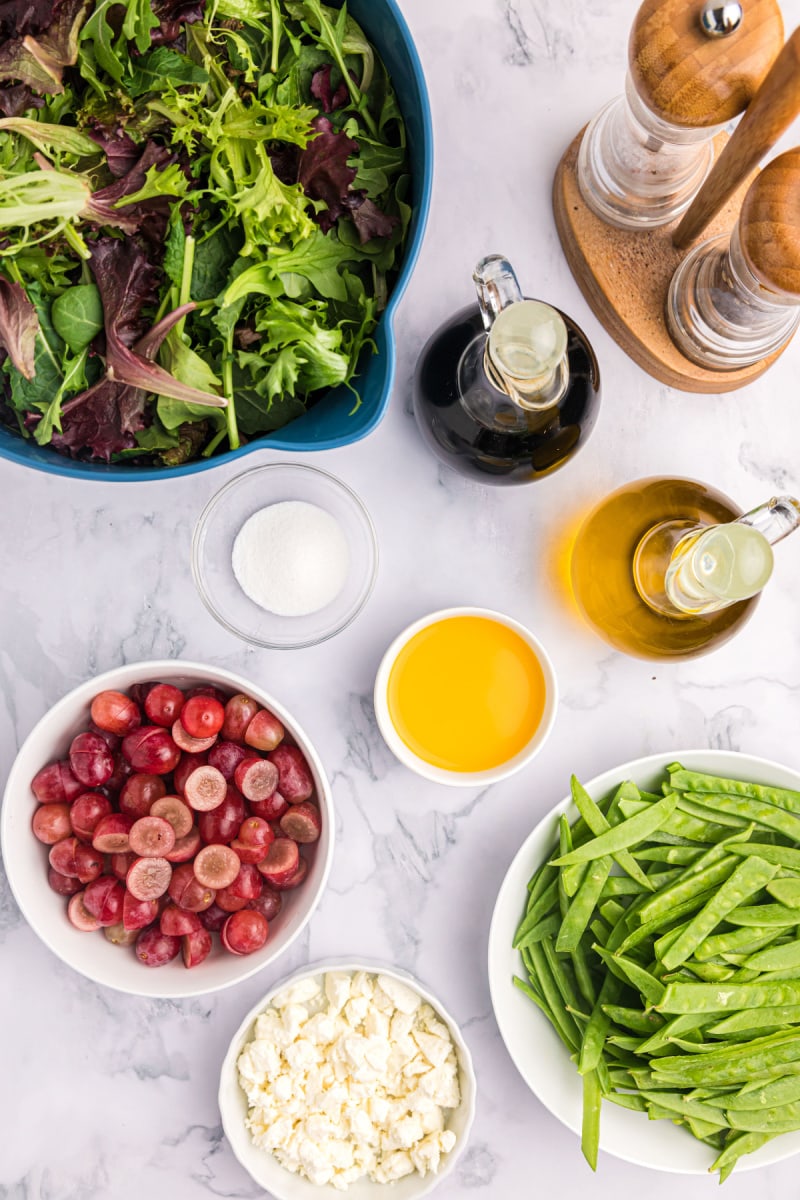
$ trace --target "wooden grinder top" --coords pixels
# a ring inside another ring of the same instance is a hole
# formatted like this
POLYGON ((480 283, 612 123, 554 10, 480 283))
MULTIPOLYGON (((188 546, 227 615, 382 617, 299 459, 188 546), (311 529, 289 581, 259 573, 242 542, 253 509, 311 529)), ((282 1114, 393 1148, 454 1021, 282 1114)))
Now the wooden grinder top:
POLYGON ((742 209, 739 228, 744 257, 753 273, 766 288, 786 298, 800 300, 800 147, 786 152, 767 164, 748 190, 742 209))
POLYGON ((727 122, 741 113, 748 105, 783 45, 784 35, 782 16, 776 0, 741 0, 744 15, 739 29, 722 38, 708 38, 701 26, 702 0, 644 0, 636 16, 629 41, 629 60, 632 79, 638 95, 649 109, 669 123, 684 127, 708 127, 727 122))

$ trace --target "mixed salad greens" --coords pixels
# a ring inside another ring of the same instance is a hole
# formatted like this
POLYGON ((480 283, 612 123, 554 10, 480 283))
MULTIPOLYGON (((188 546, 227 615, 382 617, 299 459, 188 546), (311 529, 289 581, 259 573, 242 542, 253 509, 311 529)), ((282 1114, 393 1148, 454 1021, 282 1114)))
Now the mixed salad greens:
POLYGON ((304 0, 3 0, 0 17, 0 418, 26 436, 79 459, 160 461, 172 466, 285 425, 328 389, 351 380, 386 300, 410 218, 404 124, 385 68, 347 9, 304 0))

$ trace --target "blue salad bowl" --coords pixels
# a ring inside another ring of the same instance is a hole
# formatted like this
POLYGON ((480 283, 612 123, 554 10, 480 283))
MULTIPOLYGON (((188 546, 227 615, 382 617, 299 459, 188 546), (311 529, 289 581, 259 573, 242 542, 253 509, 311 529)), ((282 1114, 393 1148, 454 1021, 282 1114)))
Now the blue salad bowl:
POLYGON ((382 57, 391 78, 406 125, 411 176, 411 219, 403 260, 387 304, 373 336, 377 351, 365 354, 361 370, 353 382, 362 402, 355 408, 353 391, 343 385, 333 389, 307 412, 276 432, 255 438, 243 447, 173 467, 143 466, 130 463, 108 464, 73 460, 0 426, 0 457, 52 474, 78 478, 138 482, 192 474, 234 461, 258 449, 299 452, 337 448, 360 440, 376 429, 388 406, 395 374, 394 316, 420 252, 430 204, 433 169, 433 147, 431 113, 426 84, 417 51, 397 0, 348 0, 348 9, 382 57))

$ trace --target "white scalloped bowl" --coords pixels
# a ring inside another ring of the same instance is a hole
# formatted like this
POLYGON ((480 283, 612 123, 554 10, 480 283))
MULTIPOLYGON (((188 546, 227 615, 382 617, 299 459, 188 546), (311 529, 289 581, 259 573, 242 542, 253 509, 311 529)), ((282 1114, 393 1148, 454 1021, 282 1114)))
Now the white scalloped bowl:
POLYGON ((220 668, 177 660, 132 663, 87 680, 57 702, 38 722, 21 747, 10 772, 4 795, 0 831, 5 869, 19 907, 36 934, 64 963, 96 982, 129 994, 169 998, 183 998, 220 990, 244 980, 273 963, 296 940, 319 903, 332 863, 335 821, 330 787, 317 752, 299 724, 273 696, 243 677, 220 668), (210 957, 190 971, 184 967, 181 956, 161 968, 146 968, 135 956, 132 949, 112 945, 100 931, 91 934, 78 931, 67 920, 67 899, 53 892, 47 884, 48 848, 35 839, 30 822, 36 805, 29 784, 39 768, 66 755, 71 739, 88 724, 91 699, 104 688, 124 691, 134 684, 156 679, 183 687, 208 683, 232 693, 245 692, 276 714, 309 762, 322 819, 322 832, 309 857, 309 871, 301 888, 285 892, 283 910, 270 925, 270 935, 264 947, 251 955, 237 956, 225 952, 216 936, 210 957))
MULTIPOLYGON (((578 817, 569 796, 553 807, 525 840, 511 864, 499 891, 490 928, 488 955, 489 983, 495 1015, 507 1050, 529 1088, 556 1117, 580 1137, 582 1112, 582 1084, 576 1068, 550 1024, 511 980, 515 974, 525 977, 520 954, 511 946, 523 909, 527 883, 536 868, 547 858, 557 839, 556 825, 562 813, 578 817)), ((665 1120, 651 1121, 646 1116, 604 1101, 600 1121, 600 1149, 632 1164, 680 1174, 707 1174, 716 1154, 686 1131, 665 1120)), ((612 791, 621 782, 629 779, 645 790, 654 789, 668 764, 679 760, 687 769, 800 790, 800 772, 774 762, 739 752, 715 750, 690 750, 653 755, 621 764, 584 783, 591 796, 598 799, 612 791)), ((776 1163, 800 1152, 800 1132, 782 1135, 739 1161, 735 1173, 776 1163)), ((577 1141, 574 1153, 581 1154, 577 1141)))
POLYGON ((328 1200, 346 1195, 349 1200, 374 1200, 382 1194, 395 1200, 420 1200, 451 1174, 461 1153, 466 1145, 475 1114, 477 1085, 469 1049, 456 1022, 439 1001, 411 975, 377 962, 331 960, 312 965, 275 985, 247 1014, 234 1034, 222 1065, 218 1098, 224 1131, 236 1158, 258 1184, 278 1200, 328 1200), (255 1021, 280 991, 295 983, 333 970, 387 975, 410 987, 433 1008, 447 1026, 456 1050, 459 1068, 460 1104, 450 1112, 446 1126, 456 1134, 456 1142, 437 1174, 420 1175, 415 1173, 385 1186, 364 1178, 352 1184, 343 1192, 330 1185, 318 1185, 285 1169, 271 1154, 254 1146, 245 1125, 248 1108, 247 1099, 238 1082, 237 1060, 245 1045, 252 1039, 255 1021))

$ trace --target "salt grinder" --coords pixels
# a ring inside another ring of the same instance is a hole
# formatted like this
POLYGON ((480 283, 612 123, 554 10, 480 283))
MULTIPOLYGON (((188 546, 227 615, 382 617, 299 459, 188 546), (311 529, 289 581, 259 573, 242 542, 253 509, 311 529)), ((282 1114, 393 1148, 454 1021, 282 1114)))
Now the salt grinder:
POLYGON ((667 322, 671 337, 684 356, 709 369, 731 370, 753 364, 785 347, 800 322, 800 148, 790 150, 767 164, 748 189, 738 223, 730 236, 714 237, 698 245, 682 262, 673 276, 667 299, 667 322))
POLYGON ((578 161, 578 181, 585 203, 603 222, 625 229, 649 229, 669 223, 685 211, 709 171, 714 157, 714 135, 747 107, 783 44, 783 23, 777 0, 749 0, 729 2, 686 0, 645 0, 635 18, 629 41, 629 66, 624 95, 611 102, 590 122, 582 140, 578 161))

